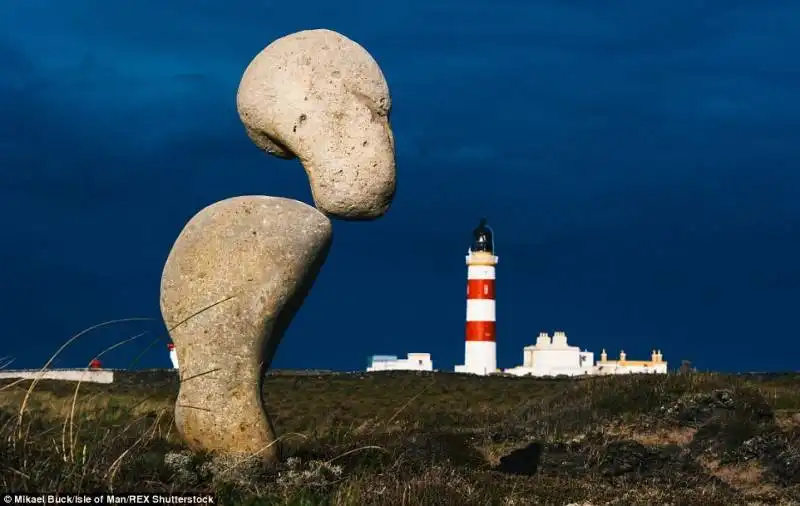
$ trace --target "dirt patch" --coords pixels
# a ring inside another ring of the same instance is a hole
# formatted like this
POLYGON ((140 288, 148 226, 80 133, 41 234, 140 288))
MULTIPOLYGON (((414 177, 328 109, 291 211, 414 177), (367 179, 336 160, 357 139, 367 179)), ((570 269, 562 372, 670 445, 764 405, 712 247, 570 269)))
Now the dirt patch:
POLYGON ((800 428, 800 412, 793 410, 782 410, 775 413, 775 418, 776 422, 782 430, 789 430, 795 428, 800 428))
POLYGON ((605 430, 609 435, 623 439, 628 439, 639 443, 645 446, 653 446, 674 445, 682 447, 687 446, 692 440, 697 432, 697 428, 689 427, 659 428, 647 429, 640 429, 635 426, 622 426, 610 427, 605 430))
POLYGON ((745 493, 749 496, 754 497, 761 497, 774 495, 778 488, 773 484, 765 480, 768 471, 762 464, 755 462, 749 462, 744 464, 734 465, 726 465, 718 460, 698 459, 705 470, 711 475, 718 478, 725 483, 739 491, 745 493))

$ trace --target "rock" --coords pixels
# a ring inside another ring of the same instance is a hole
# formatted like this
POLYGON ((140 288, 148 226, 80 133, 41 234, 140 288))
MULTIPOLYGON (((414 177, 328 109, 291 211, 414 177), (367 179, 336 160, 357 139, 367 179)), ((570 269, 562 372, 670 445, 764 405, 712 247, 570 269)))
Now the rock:
MULTIPOLYGON (((792 486, 800 483, 800 445, 791 441, 778 427, 764 427, 761 434, 746 440, 738 447, 724 454, 720 460, 723 465, 738 465, 753 461, 759 462, 763 467, 771 472, 771 480, 783 486, 792 486)), ((767 481, 767 477, 761 479, 767 481)))
POLYGON ((483 467, 486 463, 484 457, 469 443, 469 435, 434 431, 415 431, 407 435, 406 439, 402 443, 403 447, 402 454, 405 459, 420 463, 424 466, 446 463, 452 466, 475 468, 483 467))
MULTIPOLYGON (((778 456, 787 446, 787 442, 785 437, 780 431, 773 427, 764 427, 759 434, 744 440, 740 443, 721 455, 720 461, 722 465, 729 464, 742 464, 751 461, 760 461, 766 463, 777 461, 778 456)), ((741 427, 736 427, 737 432, 741 431, 741 427)), ((724 437, 726 431, 721 431, 724 437)))
POLYGON ((760 394, 742 389, 719 389, 709 393, 703 393, 686 396, 669 405, 662 406, 658 411, 657 418, 664 420, 671 420, 683 426, 693 427, 697 428, 714 419, 731 415, 750 418, 756 423, 769 422, 774 420, 774 415, 768 403, 760 394))
POLYGON ((264 471, 273 471, 274 469, 265 469, 259 457, 241 458, 228 454, 215 454, 198 467, 199 474, 218 486, 223 484, 227 484, 242 488, 252 487, 255 483, 263 483, 269 480, 269 473, 264 471))
POLYGON ((540 463, 543 448, 541 443, 537 442, 533 442, 525 447, 514 450, 507 455, 501 457, 496 470, 503 473, 532 476, 536 473, 540 463))
POLYGON ((331 222, 313 207, 291 199, 261 196, 243 196, 220 201, 203 209, 192 218, 179 235, 168 257, 161 280, 161 311, 179 355, 181 382, 176 408, 176 424, 190 448, 229 455, 258 453, 266 461, 273 461, 280 455, 274 432, 262 403, 262 380, 283 334, 314 280, 327 255, 332 237, 331 222))
POLYGON ((237 94, 237 108, 248 135, 260 149, 282 158, 299 158, 308 176, 316 206, 325 214, 340 219, 375 219, 385 214, 394 198, 396 182, 394 142, 389 120, 391 102, 387 83, 377 63, 362 46, 342 35, 332 31, 321 29, 297 32, 274 41, 253 59, 243 74, 237 94))
POLYGON ((604 475, 609 476, 617 476, 632 472, 640 472, 646 469, 652 456, 650 451, 643 444, 633 441, 615 441, 606 445, 604 449, 604 453, 599 463, 599 472, 604 475))
POLYGON ((194 464, 192 454, 188 452, 169 452, 164 455, 164 465, 173 473, 170 480, 181 485, 194 485, 198 483, 199 477, 193 468, 194 464))
POLYGON ((333 464, 329 461, 312 461, 304 462, 300 459, 296 457, 290 457, 285 462, 283 470, 279 472, 276 482, 280 487, 289 488, 312 488, 320 491, 341 480, 343 473, 343 468, 339 465, 333 464))
POLYGON ((800 447, 787 445, 786 449, 777 456, 773 462, 771 462, 771 466, 781 483, 785 485, 795 485, 800 483, 800 447))

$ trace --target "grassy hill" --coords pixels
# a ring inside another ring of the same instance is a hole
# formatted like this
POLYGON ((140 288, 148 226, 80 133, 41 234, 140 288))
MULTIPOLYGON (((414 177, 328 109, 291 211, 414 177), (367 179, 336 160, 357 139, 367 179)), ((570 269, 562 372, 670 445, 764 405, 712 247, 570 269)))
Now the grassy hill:
POLYGON ((76 398, 74 384, 40 381, 27 400, 21 421, 18 414, 31 382, 0 382, 0 485, 6 491, 159 492, 215 491, 223 504, 482 505, 570 504, 679 505, 800 504, 800 375, 693 375, 602 377, 574 380, 493 377, 483 378, 443 373, 392 372, 376 374, 278 374, 267 377, 264 394, 278 432, 284 436, 285 461, 276 470, 215 469, 213 460, 186 451, 172 424, 172 410, 179 383, 172 371, 122 372, 112 385, 81 384, 76 398))

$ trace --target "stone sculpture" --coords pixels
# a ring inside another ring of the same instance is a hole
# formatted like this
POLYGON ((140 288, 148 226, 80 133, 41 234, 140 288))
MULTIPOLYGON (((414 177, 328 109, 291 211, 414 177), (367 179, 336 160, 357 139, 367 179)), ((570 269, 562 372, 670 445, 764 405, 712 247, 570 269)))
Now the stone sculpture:
POLYGON ((395 168, 394 143, 389 121, 391 103, 388 86, 378 65, 364 48, 347 38, 329 30, 312 30, 298 33, 276 40, 255 57, 244 72, 237 97, 237 108, 250 138, 263 150, 283 158, 299 157, 307 173, 316 207, 329 216, 344 219, 372 219, 382 216, 388 209, 395 192, 395 168))
POLYGON ((364 48, 344 36, 328 30, 308 30, 277 39, 256 56, 243 74, 237 98, 237 107, 246 132, 259 148, 284 159, 298 158, 307 173, 317 209, 292 199, 264 196, 244 196, 224 200, 208 206, 192 218, 180 234, 168 256, 161 280, 161 311, 177 349, 182 383, 175 410, 176 426, 191 448, 226 456, 257 456, 263 462, 274 462, 281 456, 276 436, 261 399, 262 380, 285 331, 324 262, 332 240, 331 218, 350 220, 377 219, 390 208, 396 186, 394 144, 389 122, 390 100, 388 86, 376 62, 364 48))

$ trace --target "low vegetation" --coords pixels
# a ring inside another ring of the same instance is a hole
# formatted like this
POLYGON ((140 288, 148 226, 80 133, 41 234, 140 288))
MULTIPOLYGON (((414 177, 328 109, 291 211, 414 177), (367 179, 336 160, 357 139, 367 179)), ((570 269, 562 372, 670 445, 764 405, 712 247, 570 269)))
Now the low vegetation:
POLYGON ((41 381, 30 391, 31 382, 0 382, 0 485, 5 491, 136 492, 160 493, 215 492, 221 504, 442 505, 679 505, 800 504, 800 375, 724 375, 700 373, 662 376, 597 377, 579 380, 492 377, 482 378, 444 373, 393 372, 370 374, 277 374, 268 376, 263 392, 277 429, 283 436, 284 461, 275 469, 221 467, 213 458, 188 452, 173 427, 172 411, 179 384, 173 371, 121 372, 113 385, 75 384, 41 381))

